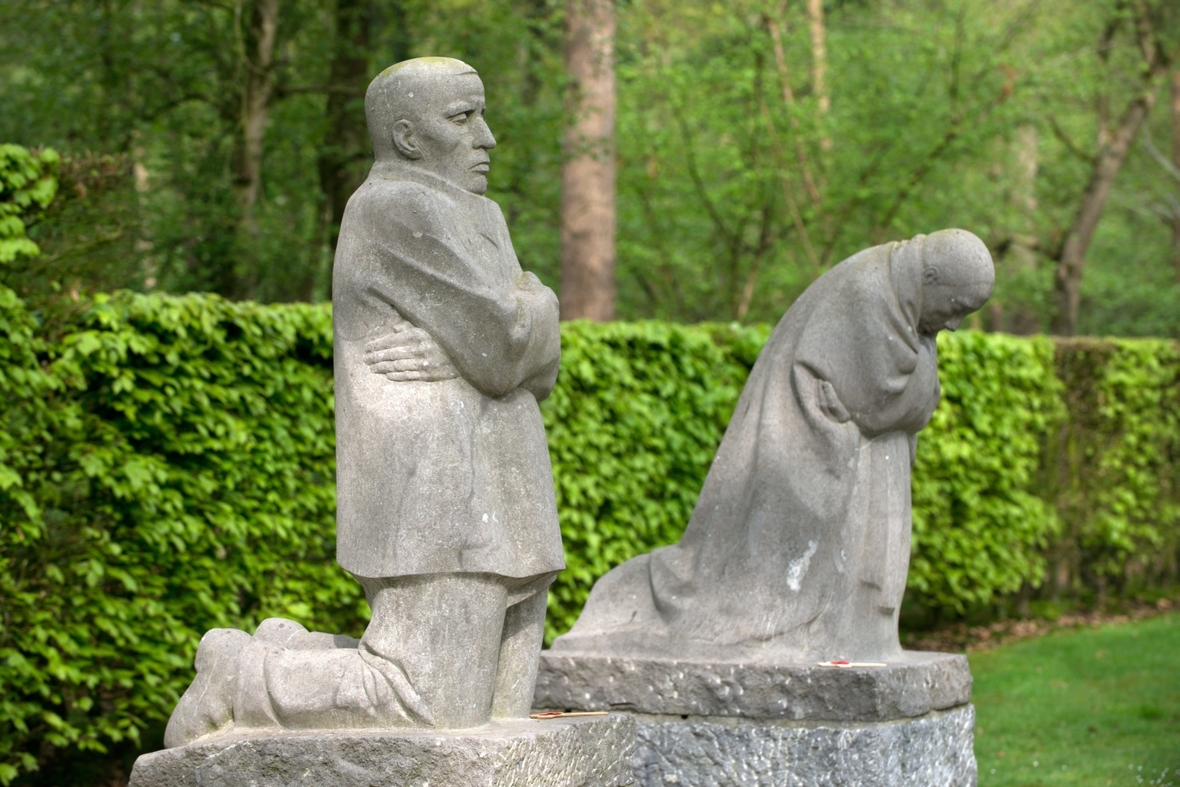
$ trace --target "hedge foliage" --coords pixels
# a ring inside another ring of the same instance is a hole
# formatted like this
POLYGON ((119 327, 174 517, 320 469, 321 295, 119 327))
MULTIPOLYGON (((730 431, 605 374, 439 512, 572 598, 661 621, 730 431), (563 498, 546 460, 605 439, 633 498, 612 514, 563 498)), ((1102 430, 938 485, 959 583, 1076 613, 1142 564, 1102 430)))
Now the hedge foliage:
POLYGON ((1062 385, 1055 376, 1053 343, 1047 338, 1018 338, 1005 335, 964 332, 939 335, 939 360, 942 400, 928 427, 920 434, 913 477, 913 546, 907 590, 912 603, 962 613, 970 607, 988 603, 995 595, 1017 592, 1026 582, 1038 582, 1046 566, 1043 550, 1060 527, 1057 511, 1040 495, 1042 451, 1065 417, 1061 401, 1062 385))
POLYGON ((26 236, 28 218, 48 206, 57 192, 58 183, 55 174, 61 157, 51 149, 32 151, 14 144, 0 143, 0 264, 11 263, 20 256, 30 257, 39 254, 40 250, 36 243, 26 236))
POLYGON ((357 585, 333 565, 334 459, 330 313, 322 307, 269 308, 202 297, 122 296, 98 299, 57 343, 37 346, 30 319, 10 296, 4 303, 5 332, 0 340, 6 403, 0 436, 7 438, 0 464, 0 550, 3 609, 0 651, 0 782, 33 765, 41 741, 59 748, 104 749, 165 716, 191 676, 195 642, 212 626, 252 626, 270 614, 282 614, 317 626, 356 633, 363 627, 363 595, 357 585))
MULTIPOLYGON (((216 625, 250 628, 269 615, 282 615, 316 628, 358 634, 367 614, 360 589, 333 561, 334 461, 330 310, 325 306, 261 306, 205 296, 100 296, 61 324, 41 325, 10 292, 0 289, 0 562, 0 784, 36 766, 49 747, 100 750, 164 720, 192 675, 192 658, 201 632, 216 625)), ((1175 578, 1180 540, 1180 351, 1174 343, 1143 341, 1057 342, 964 332, 939 339, 944 401, 921 438, 914 479, 915 525, 909 601, 960 612, 1044 581, 1067 590, 1095 580, 1122 585, 1175 578)), ((628 557, 678 539, 746 377, 769 331, 765 326, 570 323, 563 327, 563 366, 557 389, 544 406, 569 566, 550 595, 550 637, 572 624, 595 578, 628 557)))
POLYGON ((1110 340, 1074 339, 1057 343, 1057 366, 1065 387, 1069 419, 1048 452, 1052 476, 1049 490, 1069 529, 1051 550, 1055 583, 1065 590, 1093 584, 1103 593, 1112 580, 1122 590, 1166 581, 1177 575, 1180 546, 1180 343, 1156 340, 1110 340))

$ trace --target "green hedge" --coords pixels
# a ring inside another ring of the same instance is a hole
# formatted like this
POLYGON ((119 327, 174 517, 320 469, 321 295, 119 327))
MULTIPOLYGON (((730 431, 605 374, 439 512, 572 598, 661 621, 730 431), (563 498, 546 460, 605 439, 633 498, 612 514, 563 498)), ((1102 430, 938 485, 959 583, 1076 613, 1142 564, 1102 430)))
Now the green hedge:
POLYGON ((1112 585, 1121 593, 1174 581, 1178 573, 1180 530, 1180 343, 1157 340, 1108 340, 1076 339, 1057 342, 1057 368, 1064 385, 1069 418, 1048 448, 1047 458, 1051 476, 1046 497, 1061 511, 1066 530, 1050 551, 1050 592, 1075 594, 1091 587, 1104 596, 1112 585))
POLYGON ((51 149, 32 151, 14 144, 0 143, 0 265, 10 263, 21 257, 31 257, 40 254, 39 246, 26 236, 26 220, 53 202, 58 185, 55 173, 61 157, 51 149))
MULTIPOLYGON (((330 310, 323 306, 261 306, 206 297, 118 295, 99 299, 60 324, 41 325, 9 291, 0 289, 0 558, 0 783, 8 783, 56 749, 101 751, 164 720, 191 677, 191 660, 201 632, 213 626, 251 627, 267 615, 283 615, 328 630, 359 634, 367 614, 360 588, 333 564, 334 475, 330 310)), ((1053 593, 1159 583, 1176 577, 1180 516, 1176 467, 1180 458, 1180 351, 1174 343, 1142 341, 1054 342, 965 332, 940 339, 944 401, 920 441, 914 485, 915 529, 908 603, 960 613, 1048 580, 1053 593)), ((569 567, 551 593, 550 637, 571 625, 595 578, 627 557, 678 539, 751 365, 769 332, 765 326, 570 323, 563 327, 563 374, 544 408, 569 567)))
POLYGON ((8 438, 0 459, 0 549, 3 614, 0 651, 0 782, 31 766, 40 741, 58 748, 104 749, 163 717, 190 676, 194 643, 211 626, 251 626, 270 614, 282 614, 338 629, 360 630, 363 593, 332 564, 334 504, 330 313, 308 306, 270 308, 197 297, 98 299, 56 343, 39 345, 31 338, 30 320, 6 292, 1 350, 7 404, 0 434, 8 438))

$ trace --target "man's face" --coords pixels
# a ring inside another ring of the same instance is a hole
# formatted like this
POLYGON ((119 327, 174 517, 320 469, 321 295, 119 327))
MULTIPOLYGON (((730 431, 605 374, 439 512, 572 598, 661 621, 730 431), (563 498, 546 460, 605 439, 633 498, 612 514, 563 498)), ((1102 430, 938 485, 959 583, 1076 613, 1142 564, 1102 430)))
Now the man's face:
POLYGON ((419 120, 413 123, 413 139, 421 154, 416 164, 461 188, 476 194, 484 194, 487 189, 487 174, 490 164, 489 150, 497 144, 484 118, 485 102, 483 84, 476 74, 463 74, 439 80, 435 95, 419 120))

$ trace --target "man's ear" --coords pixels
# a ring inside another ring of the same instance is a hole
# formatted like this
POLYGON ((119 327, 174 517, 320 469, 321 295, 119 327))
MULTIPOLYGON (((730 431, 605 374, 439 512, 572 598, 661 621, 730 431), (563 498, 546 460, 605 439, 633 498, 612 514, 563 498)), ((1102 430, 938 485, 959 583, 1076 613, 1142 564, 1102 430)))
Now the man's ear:
POLYGON ((940 278, 939 271, 936 265, 926 265, 923 269, 922 280, 924 284, 930 285, 937 284, 940 278))
POLYGON ((403 119, 396 122, 393 127, 393 141, 395 149, 404 157, 411 160, 421 159, 422 153, 413 140, 413 124, 403 119))

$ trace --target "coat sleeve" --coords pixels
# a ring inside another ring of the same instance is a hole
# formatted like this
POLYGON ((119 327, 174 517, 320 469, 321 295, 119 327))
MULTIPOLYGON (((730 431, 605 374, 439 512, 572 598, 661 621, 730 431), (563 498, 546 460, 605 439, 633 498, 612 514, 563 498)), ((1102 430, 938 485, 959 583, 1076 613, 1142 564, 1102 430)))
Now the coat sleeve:
POLYGON ((489 396, 498 397, 523 387, 540 399, 546 397, 555 383, 560 356, 557 297, 532 274, 523 274, 508 286, 495 282, 459 239, 457 208, 445 197, 415 184, 406 184, 366 203, 363 222, 378 240, 373 252, 376 265, 369 292, 390 304, 403 317, 432 336, 467 382, 489 396))

